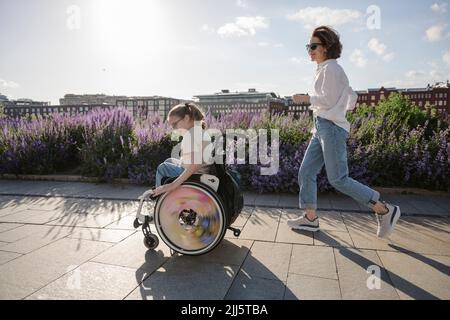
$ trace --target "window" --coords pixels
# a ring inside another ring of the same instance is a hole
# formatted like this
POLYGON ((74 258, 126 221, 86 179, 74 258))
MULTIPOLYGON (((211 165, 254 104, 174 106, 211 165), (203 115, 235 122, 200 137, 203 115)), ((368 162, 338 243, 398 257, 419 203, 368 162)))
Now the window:
POLYGON ((371 97, 372 102, 373 101, 375 100, 375 96, 373 94, 371 97))

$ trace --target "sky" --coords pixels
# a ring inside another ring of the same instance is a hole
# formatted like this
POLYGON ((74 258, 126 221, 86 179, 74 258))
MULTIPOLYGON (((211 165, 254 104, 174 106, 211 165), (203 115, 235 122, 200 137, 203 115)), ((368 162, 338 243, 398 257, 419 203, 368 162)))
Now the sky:
POLYGON ((59 104, 59 99, 68 93, 138 96, 159 95, 187 99, 199 94, 210 94, 221 90, 242 91, 254 88, 260 91, 274 92, 282 96, 298 93, 311 93, 316 66, 308 57, 305 45, 309 42, 313 28, 325 24, 333 27, 339 32, 343 46, 342 56, 338 61, 343 67, 354 90, 361 90, 384 86, 401 88, 424 87, 429 83, 450 80, 450 6, 444 1, 413 0, 409 1, 375 1, 353 0, 344 1, 188 0, 0 0, 0 93, 11 99, 26 98, 59 104))

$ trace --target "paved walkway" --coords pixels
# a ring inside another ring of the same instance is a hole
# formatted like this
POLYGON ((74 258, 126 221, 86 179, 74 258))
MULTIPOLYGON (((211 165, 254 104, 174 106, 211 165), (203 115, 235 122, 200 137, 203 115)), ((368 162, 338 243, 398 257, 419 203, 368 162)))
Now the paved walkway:
POLYGON ((246 193, 245 198, 246 207, 234 225, 243 229, 238 239, 228 232, 224 241, 211 253, 198 257, 172 255, 168 247, 161 242, 156 251, 146 251, 141 232, 132 228, 137 202, 133 200, 148 188, 81 183, 9 181, 0 179, 0 299, 450 299, 450 197, 440 196, 388 195, 383 198, 400 205, 407 216, 402 217, 396 230, 389 240, 381 240, 375 237, 376 223, 373 215, 362 212, 367 210, 347 197, 334 195, 320 195, 321 232, 315 233, 290 231, 285 221, 298 214, 296 197, 291 195, 261 195, 246 193), (380 273, 380 281, 370 273, 380 273))

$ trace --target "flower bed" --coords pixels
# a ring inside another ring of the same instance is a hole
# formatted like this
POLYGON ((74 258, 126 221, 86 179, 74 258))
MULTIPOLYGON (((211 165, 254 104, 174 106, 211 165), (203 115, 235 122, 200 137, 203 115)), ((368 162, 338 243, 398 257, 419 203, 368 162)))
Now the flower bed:
MULTIPOLYGON (((156 114, 137 123, 124 108, 96 109, 84 115, 70 116, 55 114, 50 117, 30 120, 0 119, 0 173, 21 174, 45 174, 60 173, 74 167, 82 175, 98 177, 107 182, 117 178, 127 178, 136 183, 153 185, 157 165, 170 156, 172 148, 177 142, 170 139, 170 130, 166 123, 156 114)), ((375 107, 361 106, 353 113, 347 115, 353 127, 348 142, 349 176, 365 184, 384 187, 411 187, 449 191, 450 161, 449 120, 435 113, 434 109, 420 110, 400 95, 392 94, 388 100, 375 107)), ((279 170, 277 174, 268 176, 260 175, 261 164, 233 164, 229 166, 240 172, 244 188, 261 192, 298 192, 297 174, 311 135, 312 120, 307 114, 297 119, 290 116, 255 114, 236 111, 216 118, 207 114, 208 127, 220 129, 223 133, 226 129, 279 129, 279 170)), ((318 189, 322 191, 331 189, 324 169, 318 177, 318 189)))

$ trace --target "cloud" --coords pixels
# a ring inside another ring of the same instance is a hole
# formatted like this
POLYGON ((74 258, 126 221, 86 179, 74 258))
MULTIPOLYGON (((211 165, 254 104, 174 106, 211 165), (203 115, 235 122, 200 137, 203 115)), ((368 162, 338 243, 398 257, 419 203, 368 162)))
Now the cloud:
POLYGON ((327 25, 338 26, 353 22, 359 19, 365 15, 361 12, 356 10, 346 9, 333 9, 326 7, 307 7, 287 16, 288 20, 300 21, 304 23, 306 29, 311 29, 318 26, 323 25, 327 25))
POLYGON ((258 42, 258 44, 257 45, 261 47, 265 47, 269 46, 269 43, 265 42, 258 42))
POLYGON ((445 30, 447 26, 446 24, 440 24, 432 26, 426 30, 426 39, 431 42, 435 42, 443 39, 447 37, 449 37, 450 33, 445 34, 446 31, 445 30))
POLYGON ((391 52, 387 53, 386 54, 387 46, 381 42, 376 38, 372 38, 368 43, 368 47, 371 51, 375 52, 378 56, 382 56, 382 59, 387 62, 391 61, 395 57, 395 53, 391 52))
POLYGON ((373 38, 369 41, 368 45, 369 49, 373 51, 378 55, 382 55, 385 53, 387 46, 379 41, 378 39, 374 38, 373 38))
POLYGON ((416 70, 410 70, 404 75, 409 79, 416 79, 424 77, 426 74, 425 72, 416 70))
POLYGON ((418 87, 424 87, 428 84, 432 84, 441 81, 445 81, 450 75, 450 73, 445 74, 442 70, 444 69, 435 62, 429 62, 428 64, 433 68, 428 72, 421 70, 409 70, 404 74, 402 79, 391 80, 382 82, 382 86, 394 86, 399 88, 418 87))
POLYGON ((215 33, 215 29, 206 24, 203 24, 201 28, 201 30, 209 34, 211 34, 215 33))
POLYGON ((301 58, 296 57, 292 57, 289 59, 292 63, 301 65, 310 64, 310 61, 305 58, 301 57, 301 58))
POLYGON ((447 11, 447 4, 445 3, 437 4, 439 3, 435 3, 431 6, 431 10, 434 12, 439 13, 446 13, 447 11))
POLYGON ((234 23, 228 23, 220 27, 217 32, 221 37, 233 37, 250 36, 254 36, 259 29, 267 29, 269 26, 269 22, 267 18, 260 16, 253 17, 237 17, 234 23))
POLYGON ((442 58, 442 60, 446 63, 447 67, 449 67, 450 69, 450 51, 446 51, 448 52, 445 52, 442 58))
POLYGON ((5 88, 18 88, 19 86, 19 84, 13 81, 6 80, 2 79, 0 79, 0 87, 5 88))
POLYGON ((362 51, 356 48, 350 56, 350 61, 356 66, 361 68, 366 66, 367 64, 367 60, 364 55, 362 51))
POLYGON ((236 0, 236 6, 243 8, 247 8, 248 6, 248 5, 247 1, 243 0, 236 0))

